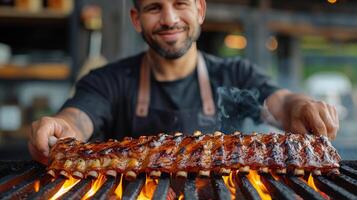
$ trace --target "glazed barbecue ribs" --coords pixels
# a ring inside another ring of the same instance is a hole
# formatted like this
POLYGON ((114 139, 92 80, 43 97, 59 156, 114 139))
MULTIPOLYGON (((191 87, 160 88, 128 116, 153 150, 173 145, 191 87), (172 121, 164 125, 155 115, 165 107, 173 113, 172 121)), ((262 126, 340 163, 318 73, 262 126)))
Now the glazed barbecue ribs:
POLYGON ((228 174, 233 170, 238 170, 242 173, 247 172, 251 169, 266 173, 270 170, 279 174, 290 172, 301 176, 306 170, 317 174, 332 172, 338 173, 339 162, 341 159, 336 150, 326 137, 307 134, 253 134, 245 135, 238 132, 231 135, 225 135, 220 132, 204 135, 200 132, 196 132, 193 136, 188 136, 178 133, 174 135, 161 134, 154 136, 142 136, 137 139, 127 137, 120 141, 110 140, 104 143, 83 143, 73 138, 60 139, 51 149, 48 173, 54 176, 60 174, 67 176, 71 175, 80 178, 87 176, 97 177, 100 173, 115 176, 119 173, 125 175, 127 179, 134 179, 138 173, 147 173, 154 177, 159 177, 162 172, 175 174, 184 178, 189 173, 197 173, 202 176, 209 176, 211 172, 222 174, 228 174))

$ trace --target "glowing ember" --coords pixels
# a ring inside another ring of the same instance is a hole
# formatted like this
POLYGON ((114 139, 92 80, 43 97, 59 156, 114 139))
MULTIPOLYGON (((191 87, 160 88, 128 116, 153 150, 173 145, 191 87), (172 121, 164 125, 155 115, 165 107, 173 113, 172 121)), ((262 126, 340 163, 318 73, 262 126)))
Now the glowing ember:
POLYGON ((85 200, 89 198, 95 194, 104 183, 106 181, 106 177, 104 175, 100 174, 98 178, 93 182, 91 188, 84 196, 81 200, 85 200))
POLYGON ((50 200, 55 200, 57 199, 68 191, 80 181, 79 179, 76 179, 70 176, 69 179, 67 179, 59 190, 55 195, 50 198, 50 200))
POLYGON ((40 180, 36 180, 34 183, 34 191, 37 192, 39 191, 40 187, 40 180))
POLYGON ((266 200, 270 200, 272 199, 268 191, 265 186, 262 182, 260 178, 260 175, 254 170, 250 170, 250 172, 247 176, 248 180, 252 183, 253 187, 257 190, 258 193, 261 198, 261 199, 266 200))
POLYGON ((123 180, 123 176, 121 176, 120 181, 117 187, 114 192, 117 198, 118 197, 120 200, 122 198, 123 192, 123 187, 122 189, 123 185, 122 187, 123 182, 122 184, 123 180))
POLYGON ((224 181, 224 182, 229 189, 231 194, 231 199, 234 200, 235 200, 236 187, 234 182, 234 178, 236 174, 232 172, 231 172, 229 176, 224 176, 222 177, 224 181))
POLYGON ((153 196, 153 195, 158 183, 158 180, 156 179, 151 179, 151 178, 147 176, 146 179, 145 184, 142 189, 137 199, 144 200, 151 200, 153 196))
POLYGON ((184 195, 181 193, 178 199, 179 200, 184 200, 184 195))

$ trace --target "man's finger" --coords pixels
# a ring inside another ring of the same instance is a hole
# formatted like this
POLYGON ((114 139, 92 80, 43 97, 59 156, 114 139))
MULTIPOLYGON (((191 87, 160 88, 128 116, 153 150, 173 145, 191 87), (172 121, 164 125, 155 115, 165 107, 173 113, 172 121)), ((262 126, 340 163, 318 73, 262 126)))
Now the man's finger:
POLYGON ((303 122, 299 120, 292 120, 291 123, 290 128, 290 132, 300 134, 307 134, 308 132, 308 131, 303 122))
POLYGON ((307 110, 305 114, 305 120, 308 130, 311 130, 314 135, 320 135, 327 136, 327 130, 324 122, 321 118, 318 110, 316 109, 309 109, 311 110, 307 110))
POLYGON ((33 159, 45 165, 49 164, 48 163, 48 158, 43 155, 42 152, 40 152, 35 148, 31 142, 28 142, 28 148, 31 155, 33 159))
POLYGON ((53 136, 54 134, 52 124, 48 123, 43 123, 33 136, 33 143, 39 152, 40 150, 44 156, 48 156, 49 152, 49 139, 48 141, 49 136, 53 136))

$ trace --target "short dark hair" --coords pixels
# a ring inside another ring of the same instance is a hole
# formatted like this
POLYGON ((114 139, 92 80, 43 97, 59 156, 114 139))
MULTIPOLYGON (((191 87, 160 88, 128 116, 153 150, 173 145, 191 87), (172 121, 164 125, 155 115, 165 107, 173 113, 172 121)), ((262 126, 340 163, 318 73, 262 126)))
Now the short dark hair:
POLYGON ((139 9, 140 8, 139 4, 139 0, 133 0, 133 4, 136 9, 139 9))

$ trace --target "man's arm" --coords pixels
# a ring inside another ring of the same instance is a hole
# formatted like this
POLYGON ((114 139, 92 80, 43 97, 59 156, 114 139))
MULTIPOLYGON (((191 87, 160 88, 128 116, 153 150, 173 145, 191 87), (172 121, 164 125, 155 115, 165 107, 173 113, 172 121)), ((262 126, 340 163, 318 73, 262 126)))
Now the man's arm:
POLYGON ((337 132, 339 128, 339 121, 337 112, 335 107, 325 103, 321 101, 317 101, 303 94, 293 93, 287 90, 278 90, 268 97, 265 102, 268 110, 281 125, 285 130, 294 133, 299 133, 303 134, 308 133, 312 133, 316 135, 323 135, 327 136, 331 140, 335 140, 337 132))
POLYGON ((44 117, 39 120, 32 123, 31 132, 29 138, 29 149, 31 154, 34 159, 43 163, 46 163, 49 152, 50 144, 56 141, 57 139, 67 137, 74 137, 82 141, 87 141, 91 136, 93 132, 94 127, 92 122, 88 115, 82 111, 76 108, 69 107, 64 109, 56 115, 52 117, 44 117))

